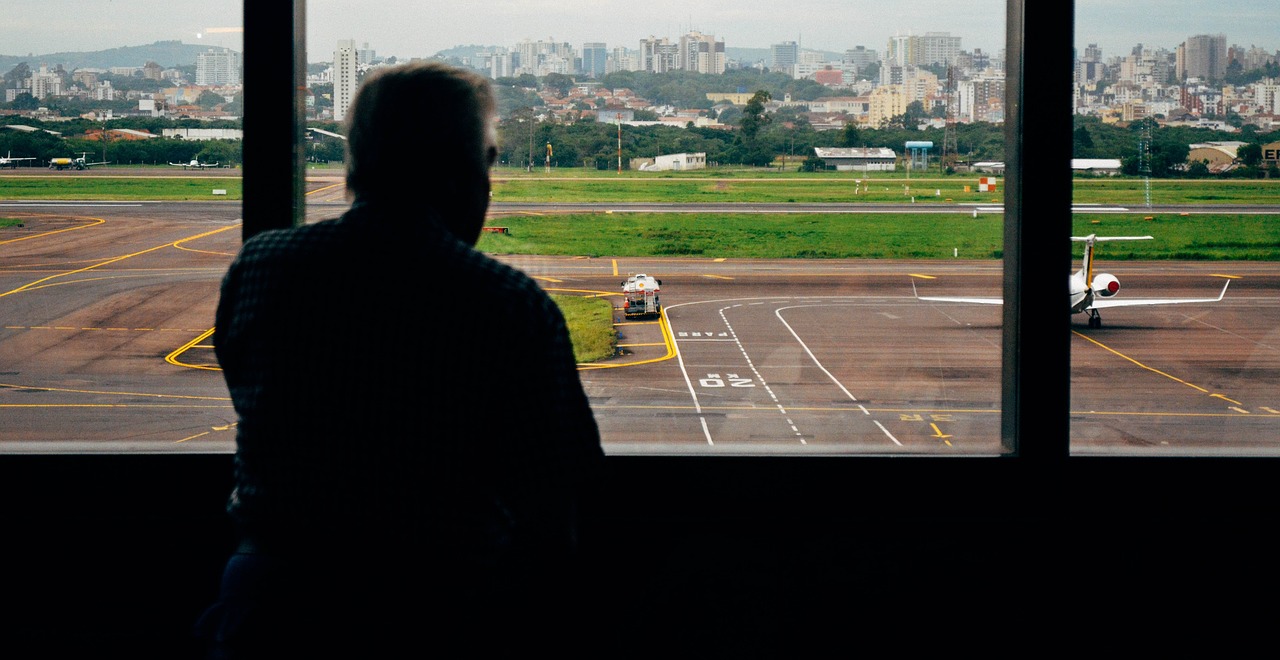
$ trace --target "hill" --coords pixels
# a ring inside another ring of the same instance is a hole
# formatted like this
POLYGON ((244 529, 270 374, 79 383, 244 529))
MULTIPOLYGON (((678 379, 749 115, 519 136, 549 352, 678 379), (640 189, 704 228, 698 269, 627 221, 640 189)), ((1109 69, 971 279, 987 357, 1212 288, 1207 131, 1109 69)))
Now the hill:
POLYGON ((156 41, 148 45, 120 47, 106 50, 82 52, 69 51, 27 56, 0 55, 0 72, 7 71, 24 61, 35 71, 43 64, 52 68, 60 64, 68 71, 80 68, 140 67, 152 60, 163 67, 191 66, 195 64, 197 55, 211 47, 205 44, 187 44, 178 40, 156 41))

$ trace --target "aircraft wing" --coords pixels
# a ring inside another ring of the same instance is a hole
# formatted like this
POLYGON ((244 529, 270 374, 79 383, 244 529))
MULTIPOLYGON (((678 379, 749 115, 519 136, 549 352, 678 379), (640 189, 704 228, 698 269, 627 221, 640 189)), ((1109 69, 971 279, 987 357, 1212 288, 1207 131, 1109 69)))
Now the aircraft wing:
POLYGON ((1228 279, 1218 297, 1211 298, 1138 298, 1116 299, 1102 299, 1095 297, 1090 308, 1099 309, 1132 306, 1168 305, 1177 304, 1210 303, 1222 301, 1230 283, 1228 279))
POLYGON ((914 280, 912 280, 913 293, 917 299, 923 301, 964 303, 977 304, 1003 305, 1003 298, 995 297, 923 297, 918 295, 914 280))
POLYGON ((972 298, 966 297, 926 297, 916 296, 918 300, 924 301, 980 304, 1003 305, 1003 298, 998 298, 976 297, 972 298))

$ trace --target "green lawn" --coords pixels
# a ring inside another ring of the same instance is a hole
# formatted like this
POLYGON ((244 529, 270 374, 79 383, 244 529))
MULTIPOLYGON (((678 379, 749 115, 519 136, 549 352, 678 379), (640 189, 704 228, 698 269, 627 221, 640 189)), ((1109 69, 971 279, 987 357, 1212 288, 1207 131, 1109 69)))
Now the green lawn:
POLYGON ((238 201, 242 199, 242 183, 238 174, 226 177, 139 176, 135 177, 93 176, 77 176, 71 172, 63 175, 8 177, 0 178, 0 200, 38 200, 42 199, 127 201, 148 200, 171 201, 211 200, 231 200, 238 201), (226 194, 214 194, 214 190, 223 190, 226 194))
MULTIPOLYGON (((607 256, 684 256, 710 258, 816 258, 993 259, 1002 257, 1002 219, 1000 215, 824 214, 713 214, 594 213, 584 214, 519 215, 491 219, 489 224, 508 227, 508 234, 484 233, 478 247, 490 253, 607 256)), ((1108 245, 1107 259, 1236 259, 1269 261, 1280 259, 1280 213, 1273 215, 1154 215, 1078 214, 1073 221, 1073 234, 1152 235, 1155 240, 1108 245)))

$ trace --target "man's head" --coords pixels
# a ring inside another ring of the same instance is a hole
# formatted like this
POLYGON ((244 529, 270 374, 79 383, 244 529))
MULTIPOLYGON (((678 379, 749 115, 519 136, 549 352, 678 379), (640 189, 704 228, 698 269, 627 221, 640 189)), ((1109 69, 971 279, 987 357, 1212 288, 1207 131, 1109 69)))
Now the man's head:
POLYGON ((488 170, 496 158, 495 103, 489 80, 475 73, 436 62, 415 62, 372 70, 359 88, 347 116, 347 187, 357 201, 397 204, 411 217, 415 207, 434 209, 458 238, 472 245, 477 241, 489 200, 488 170))

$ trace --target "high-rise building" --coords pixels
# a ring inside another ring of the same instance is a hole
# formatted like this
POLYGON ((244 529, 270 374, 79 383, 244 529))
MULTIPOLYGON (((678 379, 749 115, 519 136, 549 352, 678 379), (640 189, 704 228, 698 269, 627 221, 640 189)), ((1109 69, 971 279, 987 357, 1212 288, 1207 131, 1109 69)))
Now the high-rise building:
POLYGON ((206 52, 197 54, 195 85, 234 85, 240 83, 240 68, 239 53, 226 49, 219 50, 210 48, 206 52))
POLYGON ((550 39, 533 41, 526 39, 516 44, 514 51, 516 57, 512 60, 515 67, 514 75, 519 75, 527 73, 539 77, 552 73, 571 75, 575 72, 578 56, 573 47, 567 42, 556 42, 550 39))
POLYGON ((622 46, 618 46, 613 49, 608 59, 606 73, 612 73, 620 71, 639 71, 644 70, 641 64, 639 54, 622 46))
POLYGON ((1213 81, 1219 81, 1226 75, 1227 61, 1226 35, 1197 35, 1188 37, 1186 41, 1177 48, 1177 77, 1181 82, 1193 77, 1213 81))
POLYGON ((795 77, 795 66, 798 61, 799 48, 797 42, 793 41, 787 41, 779 44, 775 44, 770 47, 770 70, 773 72, 783 73, 795 77))
POLYGON ((43 99, 52 96, 61 96, 63 91, 63 78, 56 70, 52 71, 48 70, 47 66, 42 64, 37 72, 32 72, 30 87, 30 93, 34 99, 43 99))
POLYGON ((659 39, 652 36, 647 39, 640 39, 640 58, 641 70, 653 73, 663 73, 678 68, 679 45, 670 43, 666 37, 659 39))
POLYGON ((855 75, 860 73, 870 66, 878 61, 878 56, 875 50, 867 49, 863 46, 858 46, 855 48, 846 50, 842 58, 842 63, 853 67, 855 75))
POLYGON ((918 66, 939 65, 946 65, 954 62, 961 49, 961 38, 952 36, 947 32, 929 32, 920 38, 919 61, 914 64, 918 66))
POLYGON ((724 74, 726 67, 724 40, 716 40, 714 36, 694 31, 680 37, 678 56, 678 68, 705 74, 724 74))
POLYGON ((887 44, 885 64, 907 67, 951 64, 957 57, 961 48, 961 37, 951 37, 948 32, 929 32, 922 36, 914 35, 896 35, 890 38, 887 44))
POLYGON ((353 101, 359 83, 358 67, 359 59, 354 40, 339 40, 333 56, 333 85, 334 121, 343 121, 353 101))
POLYGON ((582 63, 581 72, 588 77, 599 79, 605 74, 608 54, 606 44, 602 42, 589 42, 583 44, 581 53, 582 63))

